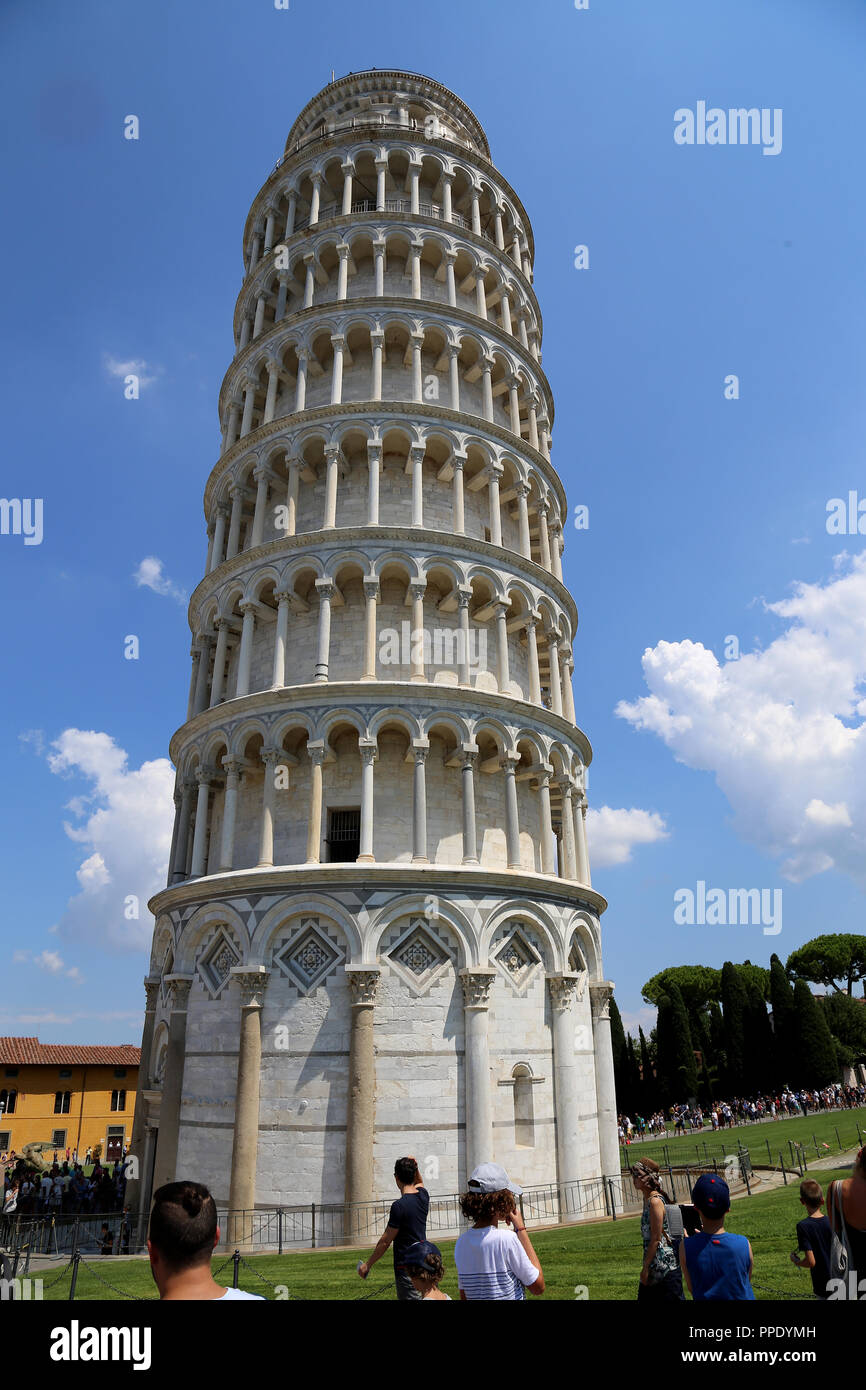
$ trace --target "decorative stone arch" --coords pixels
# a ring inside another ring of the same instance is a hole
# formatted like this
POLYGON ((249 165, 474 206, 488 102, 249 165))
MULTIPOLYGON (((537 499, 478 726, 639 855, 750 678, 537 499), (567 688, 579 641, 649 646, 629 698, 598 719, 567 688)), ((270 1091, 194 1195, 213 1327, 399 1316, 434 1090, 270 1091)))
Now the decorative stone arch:
POLYGON ((313 572, 317 578, 327 578, 325 562, 322 557, 311 550, 306 550, 303 555, 293 559, 286 565, 280 574, 278 586, 292 592, 299 574, 306 572, 313 572))
POLYGON ((381 553, 374 558, 371 568, 374 576, 380 578, 384 570, 389 567, 401 568, 406 572, 407 583, 424 581, 425 577, 422 558, 403 551, 394 550, 381 553))
POLYGON ((482 960, 488 961, 492 945, 498 932, 512 921, 527 923, 538 935, 542 944, 541 951, 542 965, 546 974, 554 973, 558 969, 561 956, 561 937, 554 919, 546 906, 522 898, 509 900, 497 904, 488 917, 483 929, 481 945, 482 960))
POLYGON ((312 740, 314 736, 314 724, 312 718, 304 712, 300 711, 282 715, 274 723, 270 731, 270 737, 274 747, 281 748, 287 735, 297 729, 301 729, 305 732, 307 740, 312 740))
POLYGON ((212 902, 200 906, 185 924, 181 932, 178 943, 179 954, 175 963, 175 973, 188 974, 195 973, 199 950, 217 926, 225 925, 233 931, 241 949, 243 962, 250 958, 250 943, 245 923, 239 912, 228 903, 212 902))
POLYGON ((281 584, 281 575, 278 568, 274 563, 264 567, 256 568, 246 581, 242 602, 253 601, 262 603, 261 596, 263 589, 269 585, 279 588, 281 584))
POLYGON ((431 730, 438 727, 444 727, 452 733, 459 745, 472 743, 473 739, 468 722, 462 715, 444 709, 429 713, 419 718, 419 733, 421 738, 427 739, 431 730))
POLYGON ((148 1082, 157 1089, 162 1087, 164 1080, 164 1074, 168 1051, 169 1031, 166 1020, 162 1019, 156 1026, 149 1058, 143 1059, 146 1067, 145 1086, 148 1082))
POLYGON ((603 979, 598 925, 592 915, 583 909, 578 909, 568 916, 564 913, 564 937, 562 970, 567 970, 571 968, 568 963, 572 945, 576 938, 591 981, 603 979))
POLYGON ((395 725, 403 730, 410 740, 422 737, 420 723, 417 717, 407 709, 395 706, 378 710, 370 720, 367 726, 365 737, 372 740, 377 739, 380 731, 386 724, 395 725))
POLYGON ((168 949, 175 950, 176 938, 175 928, 171 918, 166 914, 162 914, 155 923, 154 932, 151 948, 149 975, 155 975, 159 974, 168 949))
POLYGON ((362 948, 360 931, 353 916, 342 903, 325 893, 295 898, 286 898, 269 909, 253 931, 253 941, 257 957, 267 964, 271 956, 275 937, 295 918, 320 915, 326 917, 338 927, 345 939, 347 957, 353 958, 360 956, 362 948))
POLYGON ((358 710, 343 706, 322 712, 316 722, 314 733, 316 742, 323 741, 327 746, 333 732, 341 725, 348 725, 358 733, 359 738, 365 737, 366 725, 365 718, 358 710))
POLYGON ((236 757, 242 757, 250 739, 256 736, 261 736, 264 745, 268 744, 270 737, 271 731, 266 721, 259 717, 253 715, 243 719, 232 729, 229 750, 230 755, 236 757))
POLYGON ((426 921, 437 920, 450 930, 458 942, 458 956, 454 968, 468 967, 477 963, 476 931, 464 910, 450 899, 432 894, 415 893, 400 897, 372 914, 365 929, 364 956, 357 964, 368 965, 377 964, 381 942, 391 926, 404 917, 421 917, 426 921))
POLYGON ((517 757, 517 752, 513 728, 491 715, 484 714, 471 720, 471 737, 473 741, 477 742, 479 736, 488 733, 495 743, 501 756, 508 756, 517 757))

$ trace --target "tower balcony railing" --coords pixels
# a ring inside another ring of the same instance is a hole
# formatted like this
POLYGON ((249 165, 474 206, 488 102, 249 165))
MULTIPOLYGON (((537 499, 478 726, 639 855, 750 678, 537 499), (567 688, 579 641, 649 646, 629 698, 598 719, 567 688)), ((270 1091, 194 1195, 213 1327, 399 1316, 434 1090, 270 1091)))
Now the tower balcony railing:
MULTIPOLYGON (((353 118, 349 121, 330 125, 324 129, 319 129, 299 141, 295 142, 290 150, 286 150, 275 163, 272 172, 276 171, 289 159, 306 147, 344 132, 367 129, 371 127, 396 131, 404 133, 421 131, 427 134, 426 128, 413 118, 406 122, 389 120, 383 112, 377 117, 369 115, 362 119, 353 118)), ((432 138, 446 138, 450 141, 464 146, 468 149, 476 149, 472 141, 462 138, 450 130, 445 137, 432 136, 432 138)))
MULTIPOLYGON (((380 208, 375 199, 367 199, 353 202, 351 212, 356 213, 369 214, 378 212, 397 213, 411 213, 411 200, 403 197, 385 199, 384 205, 380 208)), ((419 215, 447 222, 443 205, 424 201, 419 203, 419 215)), ((341 205, 334 203, 321 206, 316 226, 343 215, 341 205)), ((452 212, 449 224, 470 231, 470 224, 467 218, 456 212, 452 212)), ((293 233, 308 229, 311 224, 308 218, 297 218, 294 225, 293 233)), ((482 236, 489 241, 495 242, 488 229, 482 228, 482 236)))

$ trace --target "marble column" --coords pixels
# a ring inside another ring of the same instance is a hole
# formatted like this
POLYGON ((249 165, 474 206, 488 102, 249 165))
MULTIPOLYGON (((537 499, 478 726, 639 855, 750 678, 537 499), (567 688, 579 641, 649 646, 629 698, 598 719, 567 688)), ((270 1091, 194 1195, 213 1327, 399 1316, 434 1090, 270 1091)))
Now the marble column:
POLYGON ((493 464, 487 469, 489 504, 489 521, 491 543, 502 548, 501 510, 499 480, 504 470, 502 465, 493 464))
POLYGON ((465 534, 464 470, 465 455, 456 454, 452 457, 453 475, 452 488, 453 522, 454 533, 458 535, 465 534))
POLYGON ((177 1179, 176 1168, 184 1068, 188 1002, 193 976, 178 973, 165 976, 163 980, 169 991, 170 1011, 167 1053, 163 1077, 163 1090, 160 1110, 159 1131, 154 1171, 153 1190, 177 1179))
POLYGON ((564 876, 573 882, 578 879, 573 804, 572 805, 573 788, 571 782, 566 778, 559 778, 556 783, 560 787, 562 798, 562 830, 564 857, 564 876))
MULTIPOLYGON (((350 1029, 349 1070, 346 1119, 345 1198, 347 1204, 371 1203, 375 1196, 373 1183, 375 1134, 376 1090, 374 1027, 374 1011, 380 978, 378 967, 346 966, 346 973, 350 995, 350 1029)), ((349 1211, 347 1225, 349 1233, 359 1235, 366 1230, 368 1213, 356 1209, 349 1211)))
POLYGON ((222 761, 226 774, 219 866, 221 872, 229 871, 233 868, 234 844, 237 808, 237 801, 240 776, 243 765, 242 760, 233 756, 223 757, 222 761))
POLYGON ((148 976, 144 981, 146 1000, 137 1091, 129 1153, 137 1165, 137 1176, 128 1179, 125 1194, 125 1201, 133 1215, 139 1214, 146 1183, 144 1160, 146 1117, 146 1103, 142 1093, 150 1087, 150 1072, 157 1003, 160 983, 159 978, 148 976))
POLYGON ((610 1001, 614 992, 614 984, 608 980, 589 984, 592 1019, 600 1158, 602 1175, 614 1178, 618 1188, 620 1175, 620 1159, 617 1128, 617 1109, 610 1021, 610 1001))
POLYGON ((310 864, 320 863, 321 845, 321 830, 323 795, 323 780, 322 767, 325 756, 324 744, 307 745, 311 763, 306 862, 310 864))
POLYGON ((552 823, 550 789, 550 768, 546 767, 539 773, 538 782, 541 832, 540 841, 542 873, 551 875, 555 875, 555 840, 553 832, 552 823))
POLYGON ((359 741, 359 754, 361 761, 361 794, 360 825, 358 862, 371 863, 376 862, 373 851, 375 762, 378 756, 378 749, 375 741, 359 741))
POLYGON ((317 659, 313 682, 327 682, 329 671, 330 644, 331 602, 337 589, 333 581, 328 579, 315 580, 315 587, 319 596, 319 615, 317 649, 317 659))
POLYGON ((429 742, 415 740, 413 744, 414 771, 413 790, 413 863, 428 863, 427 841, 426 761, 429 751, 429 742))
POLYGON ((410 680, 417 683, 426 681, 424 654, 424 597, 426 590, 426 581, 412 581, 409 586, 412 603, 412 624, 410 648, 411 666, 410 680))
POLYGON ((196 776, 198 787, 196 814, 190 877, 201 877, 205 871, 208 823, 208 814, 210 787, 214 769, 205 767, 197 769, 196 776))
POLYGON ((377 657, 376 641, 377 631, 377 607, 380 595, 379 579, 364 579, 363 583, 365 599, 365 622, 364 667, 361 679, 365 681, 375 681, 377 677, 376 673, 377 657))
POLYGON ((227 618, 215 618, 214 625, 217 630, 217 635, 210 703, 211 709, 223 701, 226 662, 228 641, 230 633, 230 624, 227 618))
POLYGON ((252 651, 256 617, 256 604, 252 601, 243 601, 239 606, 243 616, 242 630, 237 673, 235 696, 240 697, 249 694, 251 673, 252 651))
POLYGON ((278 607, 275 638, 272 683, 273 689, 280 689, 285 686, 286 662, 286 655, 288 639, 288 625, 290 602, 290 595, 286 590, 277 589, 274 595, 278 602, 278 607))
POLYGON ((577 1182, 581 1175, 579 1152, 579 1089, 575 1047, 574 1003, 576 999, 579 977, 576 973, 563 973, 547 977, 551 1003, 557 1166, 561 1219, 570 1211, 575 1211, 574 1193, 568 1191, 568 1185, 577 1182))
POLYGON ((479 864, 477 848, 474 776, 478 749, 464 745, 461 751, 461 771, 463 830, 463 864, 479 864))
POLYGON ((409 459, 412 488, 412 507, 411 526, 416 527, 423 527, 423 462, 425 454, 426 446, 422 445, 411 445, 409 452, 409 459))
POLYGON ((537 644, 537 626, 540 619, 538 613, 530 613, 527 618, 526 628, 527 634, 529 676, 530 688, 530 702, 538 706, 542 705, 539 662, 537 644))
POLYGON ((243 1245, 252 1241, 252 1214, 255 1206, 262 1046, 261 1021, 266 987, 270 972, 263 966, 244 965, 232 968, 231 975, 237 979, 240 987, 241 1006, 233 1139, 229 1191, 228 1242, 232 1245, 243 1245))
POLYGON ((521 866, 519 822, 516 782, 516 768, 519 762, 519 757, 512 755, 506 755, 501 762, 505 779, 505 823, 507 854, 507 868, 518 870, 521 866))
POLYGON ((531 559, 531 545, 527 499, 530 491, 529 485, 525 483, 518 483, 516 489, 518 504, 519 545, 521 554, 527 559, 531 559))
POLYGON ((186 781, 182 784, 182 793, 178 824, 178 831, 175 854, 171 879, 172 884, 182 881, 186 876, 186 866, 188 851, 189 829, 191 820, 193 792, 196 784, 186 781))
POLYGON ((575 821, 576 843, 577 875, 580 882, 587 886, 591 886, 591 880, 586 835, 586 826, 587 802, 585 794, 579 791, 575 799, 575 821))
POLYGON ((459 973, 463 987, 465 1040, 464 1061, 465 1105, 465 1159, 467 1180, 473 1169, 482 1163, 494 1161, 492 1106, 492 1087, 490 1071, 488 1030, 489 991, 496 973, 494 968, 473 967, 460 968, 459 973))
POLYGON ((258 868, 272 867, 274 862, 274 817, 276 794, 276 768, 283 757, 282 750, 265 746, 260 755, 264 765, 263 795, 261 820, 258 868))

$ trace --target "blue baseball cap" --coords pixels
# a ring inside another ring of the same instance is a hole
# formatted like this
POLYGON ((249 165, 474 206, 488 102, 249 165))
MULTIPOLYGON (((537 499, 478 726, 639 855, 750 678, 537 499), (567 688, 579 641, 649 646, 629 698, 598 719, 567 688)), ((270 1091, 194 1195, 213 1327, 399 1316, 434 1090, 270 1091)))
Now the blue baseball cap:
POLYGON ((711 1217, 723 1214, 730 1209, 730 1191, 727 1183, 718 1174, 704 1173, 698 1178, 692 1190, 692 1201, 698 1211, 711 1217))
POLYGON ((436 1272, 436 1265, 434 1261, 442 1261, 441 1251, 433 1244, 426 1241, 417 1241, 407 1248, 402 1257, 402 1262, 405 1267, 412 1269, 418 1268, 432 1274, 436 1272))

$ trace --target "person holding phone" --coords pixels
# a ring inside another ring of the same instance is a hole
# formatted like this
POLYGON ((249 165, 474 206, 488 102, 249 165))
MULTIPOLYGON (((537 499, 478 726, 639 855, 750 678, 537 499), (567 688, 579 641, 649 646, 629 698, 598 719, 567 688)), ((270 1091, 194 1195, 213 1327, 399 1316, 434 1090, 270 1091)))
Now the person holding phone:
POLYGON ((533 1248, 515 1199, 523 1190, 510 1181, 505 1170, 494 1163, 483 1163, 474 1170, 468 1182, 468 1190, 460 1199, 464 1216, 475 1224, 458 1238, 454 1251, 461 1301, 490 1300, 523 1301, 527 1287, 533 1295, 543 1294, 545 1286, 541 1264, 533 1248), (503 1221, 512 1229, 498 1230, 499 1221, 503 1221))

